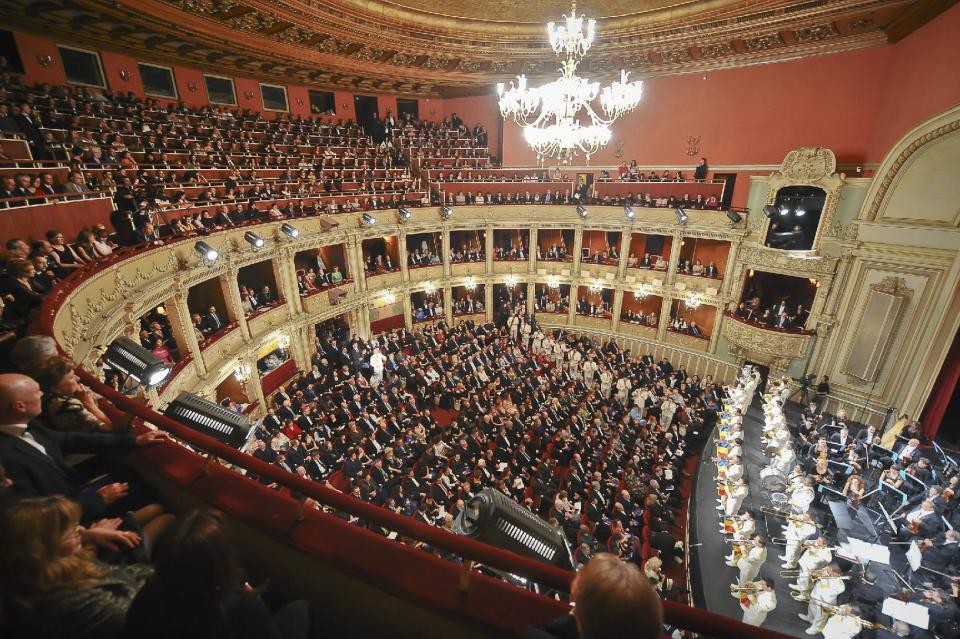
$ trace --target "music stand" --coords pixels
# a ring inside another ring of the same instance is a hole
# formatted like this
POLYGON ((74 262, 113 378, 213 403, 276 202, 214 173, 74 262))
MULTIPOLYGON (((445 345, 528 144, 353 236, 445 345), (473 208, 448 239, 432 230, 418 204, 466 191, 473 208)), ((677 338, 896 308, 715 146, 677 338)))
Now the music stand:
POLYGON ((878 503, 883 516, 877 520, 878 523, 881 519, 885 519, 891 529, 893 534, 896 535, 897 533, 897 529, 895 524, 890 514, 886 510, 882 503, 878 503))

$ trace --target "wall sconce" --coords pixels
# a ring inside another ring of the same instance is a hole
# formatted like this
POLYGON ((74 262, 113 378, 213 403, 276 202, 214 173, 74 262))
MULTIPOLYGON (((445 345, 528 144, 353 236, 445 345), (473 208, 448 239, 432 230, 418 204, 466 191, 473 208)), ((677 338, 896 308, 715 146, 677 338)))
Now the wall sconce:
POLYGON ((303 98, 298 97, 297 99, 296 97, 296 104, 299 106, 303 106, 304 102, 303 98))
POLYGON ((648 284, 641 284, 633 294, 635 299, 644 299, 650 294, 651 290, 648 284))
POLYGON ((233 374, 235 378, 238 382, 243 383, 250 379, 251 371, 251 367, 247 364, 239 364, 237 368, 235 369, 233 374))
POLYGON ((552 288, 553 289, 558 289, 560 284, 559 283, 559 279, 555 276, 550 276, 548 279, 548 287, 552 288))
POLYGON ((346 102, 345 102, 341 105, 343 111, 349 111, 349 104, 346 102))
POLYGON ((395 304, 396 300, 396 296, 390 292, 386 292, 383 296, 383 300, 386 305, 391 305, 395 304))
POLYGON ((505 281, 506 286, 512 289, 517 285, 518 281, 517 277, 513 275, 509 275, 505 281))
POLYGON ((37 62, 44 67, 49 67, 52 62, 52 56, 48 55, 44 55, 38 54, 36 57, 37 62))
POLYGON ((197 91, 197 87, 196 83, 190 82, 187 83, 187 88, 189 92, 194 93, 197 91))
POLYGON ((598 294, 604 289, 600 280, 596 280, 588 286, 589 293, 598 294))
POLYGON ((700 307, 704 303, 704 299, 701 295, 696 293, 693 293, 688 296, 684 302, 685 306, 690 309, 694 310, 700 307))
POLYGON ((119 73, 120 78, 125 82, 129 81, 129 80, 131 76, 130 72, 126 70, 120 70, 119 73))
POLYGON ((283 350, 287 350, 291 343, 291 339, 289 335, 278 335, 278 343, 279 347, 283 350))
POLYGON ((468 277, 465 283, 465 288, 471 291, 475 290, 477 285, 475 278, 471 276, 472 277, 468 277))
POLYGON ((254 94, 255 93, 251 90, 245 90, 244 93, 244 97, 249 100, 253 98, 254 94))
POLYGON ((424 289, 427 294, 433 294, 436 290, 436 288, 432 282, 433 281, 427 281, 426 283, 425 281, 424 289))

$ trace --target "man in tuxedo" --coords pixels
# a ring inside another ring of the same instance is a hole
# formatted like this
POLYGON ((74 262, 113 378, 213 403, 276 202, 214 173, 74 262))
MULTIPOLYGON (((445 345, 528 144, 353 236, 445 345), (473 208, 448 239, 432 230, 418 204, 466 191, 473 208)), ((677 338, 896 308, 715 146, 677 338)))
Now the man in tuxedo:
POLYGON ((227 322, 224 319, 217 311, 215 306, 210 306, 207 313, 204 317, 204 321, 211 334, 215 333, 225 326, 227 322))
POLYGON ((164 243, 159 238, 159 233, 151 222, 147 222, 134 233, 135 243, 136 244, 160 245, 164 243))
POLYGON ((113 454, 128 452, 135 447, 153 445, 168 440, 166 434, 159 431, 149 431, 140 435, 70 432, 55 430, 40 418, 42 393, 36 381, 24 375, 4 374, 0 376, 0 454, 7 476, 13 482, 9 490, 14 497, 64 495, 81 505, 83 521, 88 522, 112 512, 111 508, 129 495, 130 487, 126 482, 110 482, 95 490, 86 488, 86 478, 65 462, 65 455, 82 453, 113 454))
POLYGON ((39 188, 39 192, 46 195, 54 195, 58 194, 58 188, 54 182, 54 178, 52 174, 46 172, 41 174, 41 183, 39 188))
POLYGON ((39 129, 43 126, 38 117, 32 110, 29 104, 25 103, 20 105, 20 113, 13 116, 18 126, 25 136, 32 151, 34 159, 41 160, 45 160, 50 159, 50 154, 46 147, 43 134, 39 129))
POLYGON ((257 295, 259 303, 263 306, 271 304, 275 302, 277 298, 268 285, 264 285, 261 290, 257 295))

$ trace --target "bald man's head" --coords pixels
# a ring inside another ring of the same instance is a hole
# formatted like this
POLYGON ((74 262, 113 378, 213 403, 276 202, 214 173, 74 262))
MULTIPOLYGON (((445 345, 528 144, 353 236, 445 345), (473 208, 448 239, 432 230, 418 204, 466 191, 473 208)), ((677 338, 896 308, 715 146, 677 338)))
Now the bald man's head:
POLYGON ((38 384, 32 378, 18 374, 1 374, 0 379, 0 424, 26 424, 41 413, 41 405, 42 393, 38 384))
POLYGON ((597 639, 611 637, 629 637, 633 639, 656 639, 662 635, 663 616, 661 602, 649 582, 636 565, 623 562, 617 556, 607 553, 599 553, 577 575, 572 585, 571 594, 576 604, 574 614, 582 639, 597 639))

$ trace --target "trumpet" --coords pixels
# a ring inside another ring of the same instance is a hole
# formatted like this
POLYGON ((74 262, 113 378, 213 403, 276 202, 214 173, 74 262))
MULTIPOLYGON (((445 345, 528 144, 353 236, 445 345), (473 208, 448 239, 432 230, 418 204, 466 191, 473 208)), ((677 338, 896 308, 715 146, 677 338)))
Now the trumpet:
POLYGON ((765 507, 760 507, 761 512, 783 518, 792 521, 797 521, 805 523, 814 523, 816 526, 816 522, 811 520, 809 521, 798 515, 789 512, 765 507))
POLYGON ((737 592, 755 593, 762 590, 758 583, 754 582, 749 582, 742 585, 735 584, 730 584, 731 592, 737 592))
POLYGON ((868 621, 858 615, 842 612, 842 607, 811 598, 809 596, 805 598, 816 603, 829 613, 833 615, 857 619, 863 627, 871 629, 883 629, 892 632, 891 628, 884 625, 868 621))
POLYGON ((725 538, 724 541, 726 543, 740 545, 748 545, 752 543, 752 539, 735 539, 725 538))
MULTIPOLYGON (((778 545, 785 545, 789 542, 785 538, 771 537, 769 541, 773 544, 778 545)), ((800 542, 799 546, 803 548, 808 548, 816 546, 816 540, 808 540, 800 542)), ((824 550, 829 550, 831 551, 839 549, 839 545, 838 547, 823 547, 824 550)))

